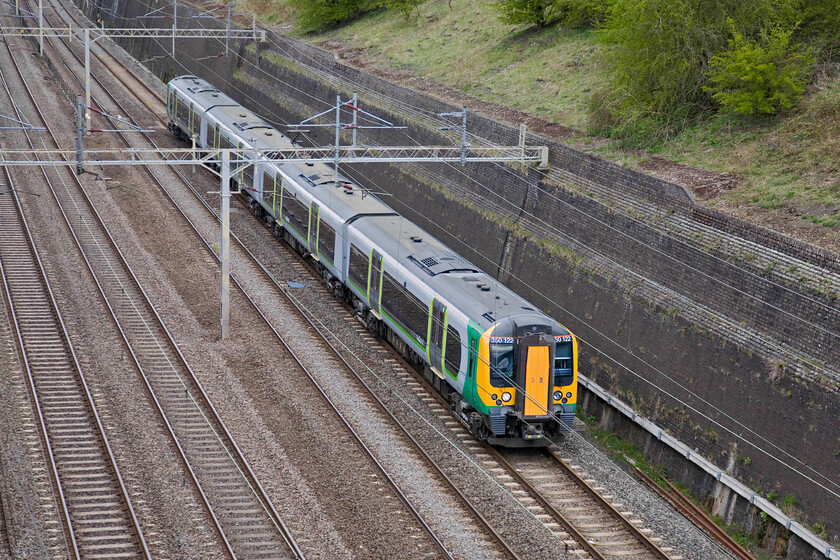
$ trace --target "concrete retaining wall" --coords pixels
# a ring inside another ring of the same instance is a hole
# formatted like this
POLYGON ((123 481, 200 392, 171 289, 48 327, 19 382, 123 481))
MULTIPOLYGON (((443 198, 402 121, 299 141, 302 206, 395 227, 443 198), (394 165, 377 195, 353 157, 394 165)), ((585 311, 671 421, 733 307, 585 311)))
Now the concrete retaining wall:
MULTIPOLYGON (((792 496, 811 522, 826 521, 831 534, 840 534, 840 444, 837 365, 840 361, 840 316, 832 289, 814 289, 814 281, 786 274, 793 267, 817 276, 840 274, 840 261, 836 255, 694 204, 691 194, 683 188, 531 135, 528 142, 550 145, 552 168, 563 176, 563 187, 532 170, 498 166, 465 167, 444 165, 361 166, 346 171, 373 191, 394 194, 386 199, 403 214, 563 322, 582 338, 581 373, 621 398, 750 489, 792 496), (719 234, 726 244, 691 243, 695 229, 708 228, 705 239, 719 234), (765 264, 769 255, 779 263, 770 268, 765 264)), ((194 62, 222 48, 218 42, 178 41, 178 60, 160 59, 147 65, 162 79, 187 73, 202 76, 274 122, 296 122, 330 107, 339 88, 344 95, 359 88, 363 106, 409 129, 380 132, 369 140, 380 144, 451 143, 430 115, 458 108, 340 65, 330 53, 273 34, 258 64, 253 46, 236 45, 240 55, 194 62), (412 107, 407 118, 399 110, 412 107)), ((719 488, 649 443, 647 436, 638 444, 669 467, 669 474, 702 496, 719 497, 719 488)), ((516 144, 519 129, 478 116, 470 118, 470 132, 499 144, 516 144)), ((138 38, 123 45, 139 60, 162 55, 171 43, 138 38)), ((751 508, 722 507, 725 522, 739 521, 756 532, 764 528, 751 508)), ((602 415, 603 401, 586 397, 581 404, 585 415, 602 415)), ((132 4, 125 7, 127 18, 139 16, 146 8, 132 4)), ((317 144, 331 144, 332 131, 313 135, 317 144)), ((114 26, 128 26, 134 20, 114 21, 114 26)), ((793 545, 788 553, 801 557, 793 545)))

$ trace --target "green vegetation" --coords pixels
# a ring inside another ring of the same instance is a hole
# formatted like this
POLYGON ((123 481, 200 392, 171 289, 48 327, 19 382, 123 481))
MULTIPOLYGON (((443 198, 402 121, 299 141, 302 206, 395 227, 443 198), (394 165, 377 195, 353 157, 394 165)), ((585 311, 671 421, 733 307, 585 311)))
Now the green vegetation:
POLYGON ((621 437, 610 431, 591 428, 589 431, 590 436, 604 448, 613 458, 634 468, 639 468, 652 479, 664 488, 667 487, 664 482, 665 476, 665 469, 660 465, 655 465, 648 462, 641 450, 633 444, 621 438, 621 437))
POLYGON ((650 152, 674 161, 730 175, 734 187, 717 195, 708 204, 767 216, 772 223, 786 223, 791 215, 800 216, 802 224, 835 229, 840 222, 840 84, 835 57, 840 56, 840 16, 833 1, 758 0, 746 3, 729 0, 569 0, 508 2, 543 6, 546 23, 505 23, 499 1, 420 0, 249 0, 253 9, 268 21, 297 23, 296 33, 341 23, 341 27, 303 37, 309 41, 344 45, 396 77, 421 76, 486 101, 517 109, 578 132, 569 141, 579 147, 632 167, 651 168, 650 152), (314 28, 303 9, 329 6, 333 11, 353 5, 357 8, 314 28))
POLYGON ((758 42, 746 39, 741 33, 733 29, 733 38, 729 40, 729 49, 721 54, 712 57, 709 78, 710 85, 703 87, 724 110, 749 116, 755 114, 771 114, 793 107, 795 98, 804 91, 805 80, 814 62, 809 51, 799 52, 790 45, 791 32, 775 27, 758 42))

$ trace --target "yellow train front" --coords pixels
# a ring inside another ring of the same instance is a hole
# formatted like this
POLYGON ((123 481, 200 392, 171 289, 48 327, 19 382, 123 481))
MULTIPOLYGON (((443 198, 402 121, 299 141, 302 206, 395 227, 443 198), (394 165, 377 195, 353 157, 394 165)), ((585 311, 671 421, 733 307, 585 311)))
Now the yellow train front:
POLYGON ((475 382, 464 384, 458 411, 474 434, 481 439, 487 439, 491 444, 512 447, 549 445, 548 437, 568 432, 571 428, 577 401, 577 368, 578 344, 574 335, 561 325, 539 313, 524 313, 500 319, 482 333, 475 332, 477 339, 474 375, 468 376, 475 382))

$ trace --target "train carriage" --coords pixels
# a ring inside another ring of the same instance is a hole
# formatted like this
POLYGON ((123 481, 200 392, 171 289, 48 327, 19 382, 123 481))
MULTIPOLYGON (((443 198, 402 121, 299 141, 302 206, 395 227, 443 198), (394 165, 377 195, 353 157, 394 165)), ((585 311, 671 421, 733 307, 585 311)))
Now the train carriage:
POLYGON ((326 164, 284 162, 276 150, 295 146, 290 139, 205 81, 188 75, 169 82, 167 108, 172 132, 202 148, 241 147, 256 163, 241 170, 231 178, 249 198, 249 206, 282 238, 311 260, 337 295, 352 304, 371 331, 389 340, 396 349, 422 369, 427 378, 452 404, 453 409, 476 436, 502 446, 546 445, 548 436, 570 431, 577 399, 577 340, 571 332, 370 194, 326 164))

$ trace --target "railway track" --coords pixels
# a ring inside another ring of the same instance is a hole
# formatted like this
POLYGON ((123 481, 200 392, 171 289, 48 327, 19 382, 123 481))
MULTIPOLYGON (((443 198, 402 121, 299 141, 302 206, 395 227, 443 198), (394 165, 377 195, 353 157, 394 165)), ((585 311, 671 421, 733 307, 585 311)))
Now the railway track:
MULTIPOLYGON (((81 252, 133 360, 197 490, 227 554, 233 558, 255 558, 304 557, 242 454, 131 270, 75 176, 63 169, 58 171, 63 178, 60 185, 53 185, 45 174, 50 190, 81 252)), ((8 49, 33 106, 48 129, 48 125, 12 51, 8 49)), ((55 136, 50 129, 50 138, 58 146, 55 136)))
MULTIPOLYGON (((381 424, 397 427, 410 448, 414 449, 416 460, 429 466, 444 485, 449 487, 464 509, 466 515, 474 518, 487 538, 476 544, 493 555, 511 558, 520 558, 435 462, 427 455, 402 424, 391 415, 387 408, 365 384, 363 380, 321 334, 324 347, 310 350, 324 352, 322 359, 335 361, 338 357, 337 368, 345 367, 347 373, 355 375, 369 394, 362 402, 379 413, 381 424)), ((309 378, 328 405, 347 427, 359 446, 364 450, 412 514, 424 528, 446 557, 453 557, 431 528, 427 525, 419 511, 411 504, 411 500, 400 488, 369 448, 362 437, 355 431, 349 418, 343 414, 328 393, 328 388, 318 380, 287 344, 245 289, 234 277, 232 281, 249 303, 271 329, 279 341, 285 346, 305 375, 309 378)), ((247 263, 245 275, 262 276, 268 280, 275 290, 286 293, 271 275, 243 245, 239 244, 245 258, 237 261, 247 263)), ((214 218, 218 218, 199 192, 177 168, 173 168, 196 197, 214 218)), ((153 180, 192 226, 192 223, 165 187, 152 175, 153 180)), ((315 328, 314 324, 308 321, 304 312, 289 298, 291 312, 296 312, 311 328, 315 328)), ((211 242, 207 241, 193 226, 194 230, 202 241, 209 254, 216 258, 211 242)), ((160 117, 166 113, 158 111, 146 100, 142 103, 148 107, 162 124, 168 123, 160 117)), ((116 58, 109 56, 111 62, 106 64, 113 69, 114 64, 122 68, 122 63, 116 58)), ((119 80, 125 86, 129 86, 124 77, 119 80)), ((125 107, 120 106, 122 113, 129 114, 125 107)), ((147 135, 146 140, 155 145, 147 135)), ((112 102, 119 104, 115 97, 112 102)), ((129 91, 137 91, 131 86, 129 91)))
MULTIPOLYGON (((382 474, 395 491, 401 500, 436 544, 445 557, 453 558, 430 527, 424 521, 421 514, 411 504, 410 500, 402 491, 353 428, 350 421, 343 415, 330 398, 325 389, 306 368, 290 348, 286 346, 302 370, 309 378, 326 401, 329 407, 340 417, 356 440, 359 446, 366 452, 373 463, 377 465, 382 474)), ((474 517, 481 526, 481 530, 490 536, 481 543, 477 543, 480 551, 482 546, 492 552, 491 556, 500 556, 510 558, 518 558, 517 554, 513 552, 500 536, 486 521, 481 515, 429 457, 424 455, 421 448, 414 442, 406 430, 402 427, 403 435, 410 440, 409 445, 414 445, 416 452, 422 455, 419 460, 428 464, 436 471, 438 476, 450 487, 466 510, 464 514, 474 517)), ((259 307, 238 282, 234 281, 235 285, 240 288, 244 296, 271 328, 270 323, 260 311, 259 307)), ((380 403, 379 411, 382 416, 381 423, 394 425, 394 419, 386 417, 388 413, 386 408, 380 403)), ((126 83, 127 74, 131 74, 123 70, 119 78, 120 82, 132 92, 137 91, 126 83)), ((161 113, 153 110, 152 106, 146 98, 143 102, 163 124, 167 123, 161 117, 161 113)), ((258 274, 266 272, 257 261, 253 258, 253 273, 258 274)), ((178 169, 173 170, 181 176, 187 186, 192 189, 196 196, 200 198, 200 195, 178 169)), ((115 63, 122 69, 122 64, 115 57, 110 57, 111 61, 108 65, 112 70, 115 63)), ((151 172, 150 175, 154 182, 169 196, 164 187, 151 172)), ((210 254, 215 255, 210 243, 204 240, 205 246, 210 254)), ((376 407, 375 401, 376 397, 366 402, 372 407, 376 407)), ((115 97, 111 96, 111 102, 119 104, 115 97)), ((274 331, 280 341, 285 345, 278 332, 274 331)), ((177 203, 170 197, 173 203, 177 208, 177 203)), ((147 139, 152 145, 151 139, 147 135, 147 139)), ((127 113, 124 108, 120 107, 123 112, 127 113)), ((147 96, 150 90, 146 90, 147 96)))
POLYGON ((570 461, 562 459, 550 448, 537 453, 525 454, 510 450, 500 452, 488 447, 488 451, 492 451, 495 458, 512 478, 518 481, 526 488, 527 494, 519 497, 532 507, 541 506, 548 516, 545 521, 557 523, 573 536, 576 542, 594 558, 601 560, 627 558, 656 560, 679 559, 666 554, 671 550, 659 548, 658 539, 648 536, 649 530, 641 528, 641 520, 632 518, 632 513, 620 511, 621 504, 613 504, 593 485, 594 481, 586 479, 570 461))
POLYGON ((7 196, 0 196, 0 270, 9 313, 17 339, 31 399, 56 500, 68 557, 73 558, 101 556, 113 558, 151 558, 150 553, 82 369, 76 356, 17 198, 13 182, 3 169, 0 188, 7 196))
MULTIPOLYGON (((590 557, 603 559, 617 557, 625 557, 629 553, 635 558, 668 559, 667 555, 620 513, 572 473, 566 475, 575 491, 566 486, 566 496, 560 501, 554 493, 556 505, 544 497, 537 487, 518 474, 518 468, 513 466, 494 450, 488 447, 493 455, 488 457, 481 452, 480 457, 495 458, 507 473, 498 475, 502 485, 508 486, 512 478, 522 487, 513 493, 532 512, 536 502, 544 510, 536 514, 550 530, 562 540, 564 549, 578 555, 583 549, 590 557), (575 507, 569 508, 569 495, 574 496, 575 507), (560 509, 574 511, 573 515, 562 515, 560 509), (523 493, 529 497, 519 496, 523 493)), ((461 433, 460 424, 454 422, 444 407, 437 407, 436 412, 447 418, 447 424, 454 428, 458 437, 472 437, 466 432, 461 433)), ((247 271, 249 275, 259 274, 264 269, 255 257, 248 252, 252 263, 258 268, 247 271)), ((524 469, 539 478, 543 475, 524 465, 520 470, 524 469)), ((353 374, 364 384, 362 377, 353 369, 353 374)), ((374 391, 368 387, 369 394, 378 401, 374 391)), ((277 289, 284 294, 289 293, 277 284, 277 289)), ((392 422, 399 424, 395 417, 388 412, 392 422)), ((387 408, 380 401, 381 409, 387 412, 387 408)), ((302 316, 307 316, 303 309, 298 309, 302 316)), ((310 322, 311 326, 319 330, 315 323, 310 322)), ((422 448, 416 443, 416 448, 422 452, 422 448)), ((340 356, 339 352, 333 348, 335 354, 340 356)), ((347 321, 353 320, 348 314, 347 321)), ((500 467, 490 467, 491 471, 500 467)), ((202 198, 199 193, 195 192, 196 196, 202 198)))
MULTIPOLYGON (((635 528, 635 522, 627 519, 590 489, 585 495, 579 490, 587 485, 580 480, 572 484, 576 489, 566 486, 561 490, 557 481, 558 457, 553 459, 554 466, 538 466, 534 463, 523 463, 520 458, 513 458, 514 464, 501 456, 470 446, 480 459, 489 464, 496 460, 499 465, 489 466, 488 471, 504 470, 498 476, 499 483, 509 488, 513 483, 520 487, 509 491, 530 511, 539 519, 561 540, 566 550, 571 554, 581 555, 583 550, 593 558, 668 558, 666 551, 661 549, 641 531, 635 528), (544 484, 547 476, 552 480, 549 484, 544 484)), ((434 409, 445 417, 459 438, 463 439, 458 425, 442 406, 434 409)), ((254 258, 255 268, 248 273, 259 274, 263 266, 254 258)), ((538 455, 537 460, 543 460, 554 455, 538 455)), ((565 475, 572 481, 575 473, 565 475)), ((277 288, 280 292, 287 293, 278 284, 277 288)), ((375 393, 371 389, 370 394, 376 399, 375 393)), ((387 411, 387 407, 382 404, 382 410, 387 411)), ((299 310, 302 316, 306 315, 303 310, 299 310)))

